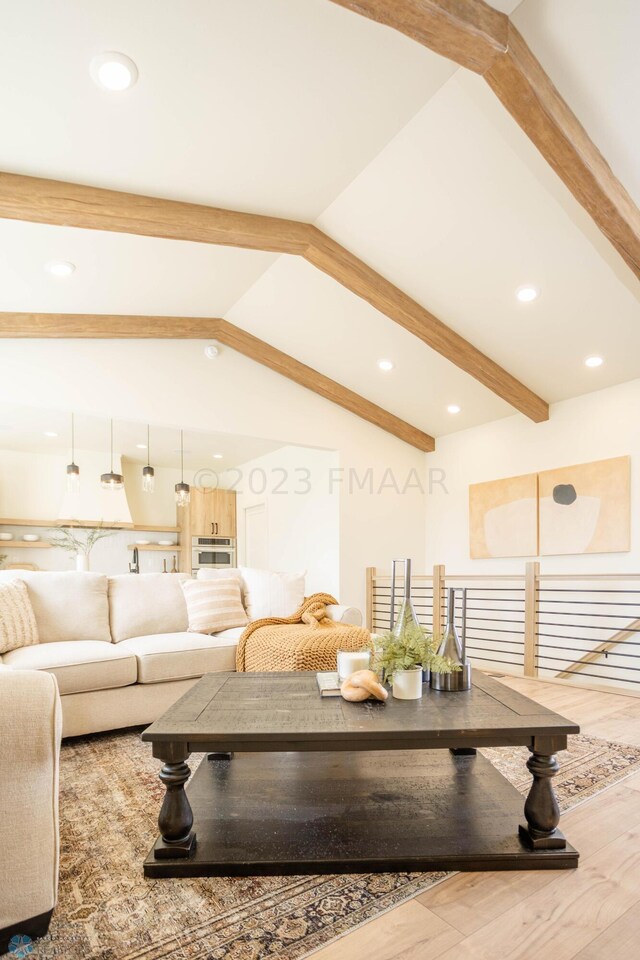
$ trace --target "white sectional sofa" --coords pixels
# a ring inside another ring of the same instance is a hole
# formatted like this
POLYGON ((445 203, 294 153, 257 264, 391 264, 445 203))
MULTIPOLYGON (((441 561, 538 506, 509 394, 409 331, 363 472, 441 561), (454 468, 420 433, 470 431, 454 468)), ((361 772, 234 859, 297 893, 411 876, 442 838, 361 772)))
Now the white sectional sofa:
MULTIPOLYGON (((239 627, 211 635, 189 632, 186 604, 180 582, 186 574, 128 574, 110 577, 95 573, 20 571, 0 571, 0 580, 20 578, 26 581, 37 624, 40 643, 14 650, 0 657, 2 665, 11 669, 48 671, 56 677, 61 697, 64 737, 151 723, 205 673, 235 670, 236 646, 243 628, 239 627)), ((329 615, 337 621, 360 623, 360 612, 350 607, 337 606, 328 608, 329 615)))

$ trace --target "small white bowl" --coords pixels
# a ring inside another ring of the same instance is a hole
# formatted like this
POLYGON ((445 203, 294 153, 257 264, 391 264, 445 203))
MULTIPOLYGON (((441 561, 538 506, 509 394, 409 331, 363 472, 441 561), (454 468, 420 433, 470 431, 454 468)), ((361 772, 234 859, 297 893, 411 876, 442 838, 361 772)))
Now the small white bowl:
POLYGON ((149 540, 143 540, 145 539, 141 540, 137 540, 135 541, 136 545, 141 546, 147 545, 151 544, 149 540))
POLYGON ((39 541, 40 538, 39 535, 31 534, 25 534, 22 539, 25 541, 30 542, 34 542, 39 541))
POLYGON ((160 540, 159 542, 158 540, 158 545, 167 546, 176 546, 175 542, 174 541, 164 540, 160 540))
POLYGON ((13 539, 13 535, 10 533, 6 533, 2 532, 4 533, 0 533, 0 540, 3 541, 9 541, 13 539))

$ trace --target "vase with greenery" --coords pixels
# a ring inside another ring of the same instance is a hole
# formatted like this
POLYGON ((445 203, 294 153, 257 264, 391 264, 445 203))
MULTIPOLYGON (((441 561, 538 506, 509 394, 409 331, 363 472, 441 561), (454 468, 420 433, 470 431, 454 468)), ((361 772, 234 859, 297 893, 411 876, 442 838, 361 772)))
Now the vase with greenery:
POLYGON ((93 548, 98 541, 107 537, 112 536, 114 531, 97 527, 89 530, 83 534, 71 527, 62 527, 50 532, 51 536, 47 538, 52 547, 57 547, 75 555, 76 561, 76 570, 81 571, 88 571, 90 564, 90 555, 93 548))
POLYGON ((449 658, 437 654, 438 643, 427 631, 418 624, 407 623, 402 631, 391 631, 376 638, 374 648, 374 669, 380 673, 385 681, 392 684, 393 696, 399 699, 416 699, 422 696, 422 670, 429 670, 433 673, 451 673, 460 670, 460 664, 449 658))
POLYGON ((7 557, 7 555, 0 555, 0 567, 2 566, 7 557))

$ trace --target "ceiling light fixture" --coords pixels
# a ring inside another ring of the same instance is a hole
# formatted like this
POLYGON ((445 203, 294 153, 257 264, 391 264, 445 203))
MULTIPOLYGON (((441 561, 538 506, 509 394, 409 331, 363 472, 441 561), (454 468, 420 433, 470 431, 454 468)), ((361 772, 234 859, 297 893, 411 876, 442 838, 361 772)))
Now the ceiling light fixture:
POLYGON ((115 473, 113 469, 113 418, 110 422, 110 472, 101 475, 101 485, 103 489, 113 491, 123 488, 124 484, 124 477, 120 474, 115 473))
POLYGON ((71 412, 71 463, 66 466, 66 482, 67 492, 72 495, 80 493, 80 470, 78 466, 75 462, 75 435, 74 414, 71 412))
POLYGON ((216 453, 212 455, 214 459, 223 459, 223 454, 217 453, 216 453))
POLYGON ((135 445, 137 449, 146 450, 148 447, 148 445, 143 443, 139 443, 135 445))
POLYGON ((387 372, 391 371, 394 367, 394 363, 390 360, 386 359, 382 359, 378 361, 378 366, 381 371, 387 372))
POLYGON ((52 260, 45 264, 45 269, 48 273, 57 278, 68 278, 76 271, 76 265, 69 261, 52 260))
POLYGON ((110 92, 121 92, 134 85, 138 77, 138 71, 135 63, 127 56, 119 52, 109 51, 94 56, 90 64, 90 74, 95 83, 101 88, 110 92))
POLYGON ((207 358, 211 360, 217 358, 220 353, 220 347, 216 344, 208 344, 204 349, 204 353, 207 358))
POLYGON ((595 355, 589 357, 585 359, 585 365, 590 368, 596 368, 601 366, 604 362, 602 357, 595 355))
POLYGON ((43 435, 46 437, 50 438, 54 438, 58 437, 58 433, 54 431, 45 431, 43 435))
POLYGON ((180 445, 181 467, 181 481, 175 485, 175 496, 177 507, 185 507, 190 501, 190 485, 184 482, 184 463, 183 465, 184 455, 183 432, 181 429, 180 434, 180 445))
POLYGON ((526 303, 532 302, 538 298, 540 294, 539 290, 535 287, 527 284, 519 287, 516 291, 516 296, 519 302, 526 303))
MULTIPOLYGON (((150 453, 150 428, 148 424, 147 429, 147 442, 146 446, 147 452, 147 464, 142 471, 142 488, 143 492, 153 494, 155 489, 155 472, 149 461, 150 453)), ((138 444, 137 447, 145 447, 145 444, 138 444)))
POLYGON ((447 412, 451 414, 457 414, 461 412, 461 409, 459 405, 453 404, 451 404, 447 406, 447 412))

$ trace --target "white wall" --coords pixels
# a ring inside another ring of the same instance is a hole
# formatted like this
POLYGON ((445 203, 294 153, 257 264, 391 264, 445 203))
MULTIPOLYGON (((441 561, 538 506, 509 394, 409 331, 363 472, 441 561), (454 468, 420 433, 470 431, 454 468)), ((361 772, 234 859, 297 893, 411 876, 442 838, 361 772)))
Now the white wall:
POLYGON ((428 469, 442 471, 445 490, 436 483, 426 505, 426 564, 428 569, 435 563, 444 563, 450 573, 514 573, 522 571, 526 559, 501 559, 471 560, 469 554, 468 494, 469 484, 612 457, 631 454, 631 551, 623 553, 540 558, 543 573, 640 572, 640 512, 637 508, 640 495, 640 379, 631 382, 552 405, 550 421, 538 425, 518 415, 438 439, 436 452, 426 455, 428 469))
POLYGON ((321 591, 340 595, 340 485, 330 482, 340 464, 337 452, 289 446, 241 465, 237 474, 238 555, 240 564, 245 564, 245 510, 263 504, 266 510, 268 536, 267 551, 269 569, 294 572, 306 571, 306 594, 321 591))

